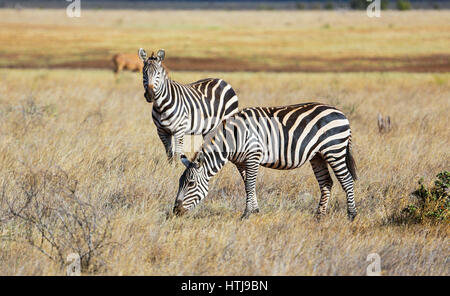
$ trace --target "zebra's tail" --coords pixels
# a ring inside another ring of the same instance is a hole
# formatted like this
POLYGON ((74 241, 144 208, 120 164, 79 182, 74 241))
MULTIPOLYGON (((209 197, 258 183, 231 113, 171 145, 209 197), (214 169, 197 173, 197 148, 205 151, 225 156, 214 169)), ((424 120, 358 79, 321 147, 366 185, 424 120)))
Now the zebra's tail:
POLYGON ((351 147, 351 135, 350 135, 348 143, 346 150, 346 162, 347 168, 349 171, 353 179, 353 180, 357 180, 356 168, 356 164, 352 154, 351 147))

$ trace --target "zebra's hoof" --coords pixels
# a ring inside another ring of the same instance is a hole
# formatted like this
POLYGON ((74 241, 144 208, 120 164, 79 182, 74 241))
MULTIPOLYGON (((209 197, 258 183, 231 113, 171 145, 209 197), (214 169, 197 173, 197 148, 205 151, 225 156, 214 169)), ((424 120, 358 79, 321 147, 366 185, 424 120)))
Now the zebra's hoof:
POLYGON ((242 216, 241 215, 240 220, 243 220, 248 219, 248 218, 250 214, 248 212, 244 212, 242 216))
POLYGON ((351 222, 353 222, 356 216, 357 216, 357 212, 348 212, 348 217, 351 222))
POLYGON ((325 215, 325 214, 318 212, 320 213, 316 213, 315 215, 315 219, 318 221, 316 222, 320 222, 325 215))
POLYGON ((250 215, 254 213, 259 213, 259 209, 258 208, 256 209, 251 211, 247 211, 247 209, 243 214, 240 219, 243 220, 249 218, 250 215))

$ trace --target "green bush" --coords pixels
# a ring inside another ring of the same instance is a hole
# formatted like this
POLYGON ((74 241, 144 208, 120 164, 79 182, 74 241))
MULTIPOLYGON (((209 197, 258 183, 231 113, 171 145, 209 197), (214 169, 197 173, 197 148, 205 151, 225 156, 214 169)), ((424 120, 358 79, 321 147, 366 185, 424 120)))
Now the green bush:
POLYGON ((350 7, 353 9, 364 9, 369 5, 365 2, 367 1, 359 0, 351 0, 350 3, 350 7))
POLYGON ((326 2, 324 5, 324 9, 327 10, 332 10, 334 9, 334 5, 333 2, 329 1, 330 2, 326 2))
POLYGON ((411 5, 409 1, 410 0, 397 0, 397 2, 396 6, 398 10, 409 10, 411 9, 411 5))
POLYGON ((306 8, 304 3, 300 2, 296 3, 296 8, 299 10, 304 10, 306 8))
POLYGON ((407 218, 419 223, 426 222, 436 222, 449 221, 450 199, 449 193, 450 191, 450 171, 444 171, 435 176, 438 178, 434 182, 433 186, 426 187, 423 183, 423 179, 419 179, 419 188, 414 191, 412 195, 417 198, 417 202, 413 204, 410 204, 403 210, 407 218))

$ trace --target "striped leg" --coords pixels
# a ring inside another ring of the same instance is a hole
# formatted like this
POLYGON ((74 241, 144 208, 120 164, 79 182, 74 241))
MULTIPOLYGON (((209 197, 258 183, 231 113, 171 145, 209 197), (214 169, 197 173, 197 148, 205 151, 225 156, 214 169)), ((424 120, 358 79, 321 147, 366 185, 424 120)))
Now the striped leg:
POLYGON ((183 152, 184 146, 184 130, 179 130, 181 131, 176 131, 174 134, 174 148, 175 156, 177 159, 184 155, 184 150, 183 152))
POLYGON ((333 170, 335 175, 340 183, 343 189, 346 193, 347 201, 347 211, 349 219, 353 221, 353 220, 357 214, 356 206, 355 205, 354 196, 353 179, 347 167, 346 160, 346 155, 344 150, 344 153, 331 154, 327 154, 326 157, 327 162, 328 162, 333 170))
POLYGON ((171 161, 173 157, 172 139, 172 135, 161 129, 158 129, 157 131, 159 137, 163 143, 164 146, 169 160, 171 161))
POLYGON ((259 158, 260 160, 259 153, 257 156, 247 159, 245 164, 241 166, 237 166, 240 173, 243 178, 245 186, 246 196, 246 207, 244 212, 241 218, 242 219, 248 218, 250 214, 259 212, 259 209, 257 200, 255 186, 256 188, 256 180, 258 172, 259 166, 259 158))
POLYGON ((329 199, 331 194, 331 190, 333 183, 332 179, 329 173, 327 162, 324 160, 320 154, 316 154, 310 162, 321 191, 321 196, 317 212, 317 216, 320 220, 320 217, 326 214, 327 207, 329 199))

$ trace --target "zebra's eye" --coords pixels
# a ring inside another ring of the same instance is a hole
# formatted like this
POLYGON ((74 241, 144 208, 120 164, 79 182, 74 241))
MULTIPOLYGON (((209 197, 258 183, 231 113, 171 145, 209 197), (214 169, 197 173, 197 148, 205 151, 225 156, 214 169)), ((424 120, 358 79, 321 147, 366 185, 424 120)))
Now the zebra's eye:
POLYGON ((189 181, 188 183, 188 187, 192 187, 195 186, 195 182, 193 181, 189 181))

